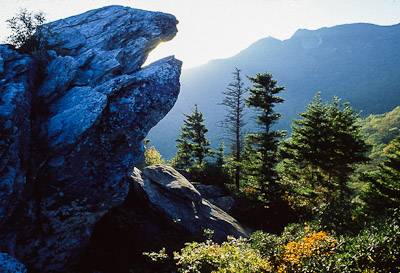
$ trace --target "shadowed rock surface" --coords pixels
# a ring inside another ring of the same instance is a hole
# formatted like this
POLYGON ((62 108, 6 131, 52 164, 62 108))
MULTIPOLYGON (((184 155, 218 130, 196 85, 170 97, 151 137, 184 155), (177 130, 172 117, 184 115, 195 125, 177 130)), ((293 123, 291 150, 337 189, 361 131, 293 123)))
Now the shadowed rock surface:
POLYGON ((247 236, 247 233, 237 221, 229 215, 203 198, 190 182, 177 171, 168 166, 159 165, 145 167, 142 172, 135 167, 132 175, 129 194, 121 205, 110 210, 95 226, 86 252, 80 266, 80 272, 97 272, 108 273, 121 272, 154 273, 177 272, 178 270, 174 260, 166 260, 162 262, 152 262, 149 258, 144 256, 143 252, 159 251, 164 247, 171 258, 172 252, 180 250, 186 242, 197 241, 202 241, 206 238, 204 234, 204 229, 210 229, 214 230, 213 240, 220 242, 225 240, 227 235, 242 236, 247 236))
POLYGON ((140 198, 149 205, 146 206, 153 212, 160 215, 160 217, 166 218, 176 222, 194 235, 201 235, 204 229, 210 229, 214 231, 214 235, 213 239, 218 242, 224 241, 229 234, 237 237, 241 236, 246 237, 247 233, 238 222, 224 211, 214 205, 202 197, 202 196, 191 183, 178 172, 171 167, 163 165, 155 165, 144 168, 143 172, 135 168, 132 175, 135 190, 134 190, 136 198, 140 198))
POLYGON ((0 45, 0 252, 5 252, 17 258, 28 266, 30 272, 72 272, 84 251, 95 223, 111 208, 121 204, 126 197, 129 187, 129 175, 142 153, 142 140, 150 129, 160 121, 173 106, 179 93, 181 62, 171 56, 143 68, 148 53, 161 42, 170 40, 175 36, 177 20, 171 15, 139 10, 118 6, 110 6, 65 19, 50 23, 49 50, 44 50, 39 57, 20 54, 10 46, 0 45))
POLYGON ((231 196, 226 196, 226 195, 223 190, 219 185, 207 185, 195 182, 191 182, 198 191, 199 191, 203 198, 225 211, 229 213, 232 207, 234 206, 235 202, 234 198, 231 196))

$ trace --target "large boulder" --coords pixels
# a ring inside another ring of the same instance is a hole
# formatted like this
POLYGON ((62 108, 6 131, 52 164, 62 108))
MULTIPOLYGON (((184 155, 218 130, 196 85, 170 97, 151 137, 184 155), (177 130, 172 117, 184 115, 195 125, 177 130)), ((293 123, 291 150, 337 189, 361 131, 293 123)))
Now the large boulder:
POLYGON ((145 11, 119 6, 110 6, 54 22, 49 24, 48 49, 33 57, 26 54, 20 54, 10 46, 0 46, 0 251, 6 252, 17 258, 30 268, 40 272, 70 272, 74 270, 88 242, 94 225, 107 211, 123 202, 127 195, 129 187, 129 175, 142 154, 142 141, 150 129, 158 123, 174 105, 180 89, 179 79, 182 63, 171 56, 142 68, 148 53, 161 42, 170 40, 175 36, 177 20, 172 15, 145 11))
POLYGON ((186 242, 197 241, 203 241, 206 237, 204 233, 205 228, 214 230, 213 241, 222 242, 229 235, 246 237, 248 233, 243 228, 235 219, 219 208, 207 201, 195 187, 183 176, 177 171, 171 167, 163 165, 153 165, 155 166, 142 167, 142 171, 135 167, 131 177, 130 190, 126 199, 121 205, 110 210, 95 226, 86 252, 80 266, 81 272, 178 272, 174 261, 168 259, 158 263, 151 262, 149 258, 143 255, 143 252, 157 252, 163 248, 171 255, 173 251, 177 251, 184 247, 186 242))
POLYGON ((179 224, 195 236, 203 233, 204 229, 210 229, 214 231, 214 240, 221 243, 229 235, 238 237, 242 236, 246 238, 247 234, 243 227, 232 217, 225 212, 202 197, 202 196, 190 182, 177 171, 171 167, 163 165, 154 165, 144 168, 143 172, 135 168, 132 175, 135 195, 137 199, 141 198, 145 202, 147 202, 147 206, 152 212, 152 214, 158 214, 160 218, 169 219, 179 224))

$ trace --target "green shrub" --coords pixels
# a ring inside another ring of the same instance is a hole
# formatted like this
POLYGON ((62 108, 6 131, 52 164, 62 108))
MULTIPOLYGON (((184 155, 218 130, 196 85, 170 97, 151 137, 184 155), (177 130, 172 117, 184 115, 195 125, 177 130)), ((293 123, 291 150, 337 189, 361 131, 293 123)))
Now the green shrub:
POLYGON ((341 236, 338 243, 337 254, 335 257, 335 268, 340 272, 400 272, 400 222, 398 211, 395 211, 393 216, 383 221, 383 223, 379 225, 373 225, 363 230, 356 236, 341 236))
POLYGON ((259 231, 252 234, 252 247, 258 249, 265 259, 269 260, 274 272, 324 272, 335 253, 336 239, 334 236, 322 231, 318 231, 319 227, 314 224, 310 225, 307 222, 302 225, 298 224, 294 224, 287 226, 281 236, 273 235, 265 233, 259 231))
POLYGON ((207 273, 216 272, 249 273, 247 272, 272 272, 268 260, 263 259, 259 251, 251 247, 247 240, 242 238, 236 239, 229 236, 227 241, 221 244, 214 243, 211 239, 201 243, 194 242, 185 244, 187 245, 179 252, 174 252, 174 259, 177 260, 177 264, 179 267, 179 272, 207 273))
POLYGON ((228 174, 224 168, 224 167, 216 163, 206 161, 202 164, 193 166, 187 169, 189 174, 189 177, 191 181, 199 182, 203 184, 212 184, 219 185, 223 187, 227 184, 231 182, 228 174))
POLYGON ((252 234, 251 235, 251 247, 259 251, 263 257, 271 262, 271 264, 277 264, 277 258, 280 254, 282 251, 282 242, 284 239, 280 236, 273 234, 265 233, 261 231, 257 231, 252 234))
POLYGON ((165 164, 165 160, 163 158, 162 160, 162 155, 156 150, 154 146, 149 146, 150 139, 145 139, 144 142, 144 149, 145 147, 144 156, 145 162, 147 165, 164 164, 165 164))
MULTIPOLYGON (((185 248, 178 252, 173 253, 180 272, 233 272, 283 272, 287 273, 294 272, 333 272, 337 273, 348 272, 400 272, 400 222, 399 213, 396 209, 391 217, 383 217, 361 231, 356 235, 344 235, 338 236, 323 231, 317 222, 300 224, 292 224, 287 226, 280 236, 259 231, 252 234, 250 240, 229 238, 227 242, 218 244, 209 239, 201 243, 194 242, 186 244, 185 248)), ((152 255, 156 258, 164 255, 165 251, 152 255)))
POLYGON ((149 146, 151 147, 146 147, 144 153, 145 159, 145 163, 149 165, 161 164, 165 164, 165 160, 161 158, 162 156, 155 148, 154 146, 149 146))

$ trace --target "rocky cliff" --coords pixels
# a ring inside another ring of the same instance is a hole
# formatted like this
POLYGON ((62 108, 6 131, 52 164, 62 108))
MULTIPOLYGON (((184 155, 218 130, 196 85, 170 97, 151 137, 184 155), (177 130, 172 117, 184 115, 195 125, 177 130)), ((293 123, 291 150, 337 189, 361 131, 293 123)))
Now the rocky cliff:
POLYGON ((139 10, 118 6, 110 6, 58 21, 49 24, 49 50, 44 50, 37 56, 21 54, 10 46, 0 45, 0 252, 5 252, 27 265, 31 272, 70 272, 74 269, 88 242, 94 225, 109 209, 122 203, 128 192, 129 175, 142 153, 141 141, 152 127, 165 116, 175 103, 180 87, 179 81, 181 62, 170 56, 146 67, 142 67, 149 52, 161 42, 170 40, 175 36, 177 20, 171 15, 139 10))

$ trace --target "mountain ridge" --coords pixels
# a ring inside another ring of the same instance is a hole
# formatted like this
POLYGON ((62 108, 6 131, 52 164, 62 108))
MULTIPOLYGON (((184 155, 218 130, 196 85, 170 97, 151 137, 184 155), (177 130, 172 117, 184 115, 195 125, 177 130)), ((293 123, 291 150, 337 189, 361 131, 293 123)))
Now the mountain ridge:
POLYGON ((365 115, 383 113, 391 110, 400 104, 400 24, 385 26, 361 23, 322 28, 315 30, 298 30, 290 39, 280 40, 270 37, 260 39, 241 52, 230 58, 213 60, 204 65, 182 71, 181 82, 182 86, 180 95, 172 111, 154 128, 150 132, 148 136, 161 154, 168 158, 174 157, 175 145, 174 140, 178 138, 180 125, 182 127, 184 117, 181 113, 188 113, 196 102, 206 118, 205 123, 209 130, 209 137, 214 148, 223 134, 222 129, 215 125, 223 118, 225 109, 219 105, 223 98, 222 93, 232 80, 232 73, 236 67, 242 70, 242 75, 246 87, 252 87, 244 75, 253 76, 257 73, 270 72, 280 85, 286 86, 286 90, 280 94, 286 101, 275 110, 283 115, 276 128, 290 130, 291 120, 297 117, 296 112, 301 112, 317 91, 321 91, 323 100, 331 100, 334 95, 350 102, 351 106, 365 115))

